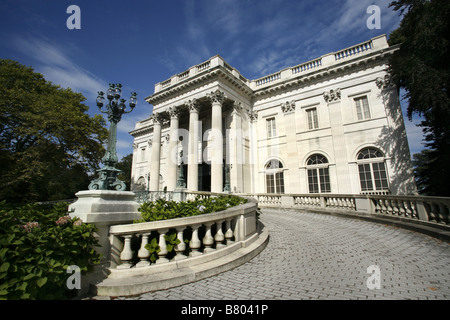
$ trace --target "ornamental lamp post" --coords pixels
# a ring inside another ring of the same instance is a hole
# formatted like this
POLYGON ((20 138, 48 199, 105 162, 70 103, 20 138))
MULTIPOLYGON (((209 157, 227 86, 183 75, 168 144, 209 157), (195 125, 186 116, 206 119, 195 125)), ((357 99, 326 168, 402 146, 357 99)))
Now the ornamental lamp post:
POLYGON ((109 84, 107 95, 108 104, 106 106, 106 110, 102 110, 105 102, 104 92, 100 91, 96 101, 99 108, 100 112, 107 114, 110 122, 109 136, 106 153, 101 162, 105 165, 102 169, 98 170, 99 174, 99 178, 93 180, 89 186, 89 190, 113 190, 122 191, 126 188, 125 183, 117 178, 121 171, 114 166, 118 163, 118 159, 116 151, 117 135, 117 125, 120 121, 123 114, 130 113, 135 107, 137 103, 136 92, 132 92, 129 102, 130 109, 126 111, 126 99, 121 99, 122 89, 122 84, 109 84))

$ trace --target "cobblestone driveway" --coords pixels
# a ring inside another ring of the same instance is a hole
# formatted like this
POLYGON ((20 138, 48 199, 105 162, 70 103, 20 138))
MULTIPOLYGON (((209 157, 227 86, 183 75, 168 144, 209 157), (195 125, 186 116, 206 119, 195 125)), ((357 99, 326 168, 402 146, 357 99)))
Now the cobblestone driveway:
POLYGON ((201 281, 166 290, 148 293, 125 299, 168 300, 222 299, 226 300, 315 299, 433 299, 446 300, 450 298, 450 245, 421 234, 385 225, 327 215, 279 209, 264 209, 260 219, 269 230, 270 238, 268 245, 259 255, 249 262, 235 269, 201 281), (372 265, 378 265, 380 272, 380 288, 368 289, 367 281, 374 276, 366 270, 372 265))

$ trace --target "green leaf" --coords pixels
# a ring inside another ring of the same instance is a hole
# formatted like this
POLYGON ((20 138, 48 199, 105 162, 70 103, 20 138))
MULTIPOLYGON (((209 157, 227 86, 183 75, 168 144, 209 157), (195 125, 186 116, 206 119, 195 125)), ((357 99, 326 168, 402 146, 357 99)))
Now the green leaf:
POLYGON ((42 278, 38 279, 36 283, 37 283, 38 287, 41 288, 47 281, 47 277, 42 278))
POLYGON ((7 272, 8 268, 9 270, 10 264, 9 262, 8 262, 4 262, 0 267, 0 272, 7 272))

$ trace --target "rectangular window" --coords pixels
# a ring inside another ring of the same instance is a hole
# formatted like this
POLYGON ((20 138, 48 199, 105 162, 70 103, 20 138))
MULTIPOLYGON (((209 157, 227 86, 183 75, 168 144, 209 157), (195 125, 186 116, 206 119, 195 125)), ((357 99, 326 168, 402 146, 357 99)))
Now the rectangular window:
POLYGON ((363 96, 365 97, 354 98, 356 106, 357 118, 359 120, 363 120, 370 119, 370 112, 369 107, 368 100, 367 96, 363 96))
POLYGON ((275 177, 276 179, 276 184, 277 192, 275 193, 284 193, 284 176, 283 172, 279 172, 281 173, 276 173, 275 177))
POLYGON ((272 174, 267 174, 266 177, 267 194, 268 193, 275 193, 275 182, 274 175, 272 174))
POLYGON ((306 110, 308 122, 308 126, 309 130, 316 129, 318 128, 318 124, 317 109, 315 108, 310 109, 306 110))
POLYGON ((276 135, 276 129, 275 118, 270 118, 266 120, 267 130, 267 137, 270 138, 275 137, 276 135))
POLYGON ((331 192, 330 181, 329 177, 329 173, 328 168, 319 168, 320 187, 322 193, 329 192, 331 192))
POLYGON ((312 193, 319 193, 319 187, 317 174, 317 170, 315 169, 308 169, 308 178, 309 192, 312 193))
POLYGON ((384 190, 388 189, 388 182, 385 168, 385 164, 383 162, 379 163, 374 163, 372 164, 375 184, 376 190, 384 190))
POLYGON ((373 186, 370 169, 370 164, 360 164, 358 165, 360 178, 361 188, 362 191, 368 191, 373 190, 373 186))

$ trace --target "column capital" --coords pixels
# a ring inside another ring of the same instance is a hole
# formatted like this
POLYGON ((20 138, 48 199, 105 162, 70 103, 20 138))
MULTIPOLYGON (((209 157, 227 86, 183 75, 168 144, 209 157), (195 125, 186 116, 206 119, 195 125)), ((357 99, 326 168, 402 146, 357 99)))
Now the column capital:
POLYGON ((218 103, 222 104, 226 98, 226 97, 223 91, 221 91, 218 89, 216 90, 211 92, 207 94, 207 98, 212 102, 210 103, 218 103))
POLYGON ((323 94, 323 96, 326 102, 329 103, 335 101, 339 101, 341 98, 341 93, 340 88, 336 88, 338 89, 332 89, 329 91, 325 91, 323 94))
POLYGON ((174 118, 178 119, 179 115, 179 108, 174 106, 173 107, 169 107, 167 110, 168 113, 171 119, 174 118))
POLYGON ((152 119, 154 124, 162 124, 162 117, 160 113, 154 113, 150 115, 150 119, 152 119))
POLYGON ((284 114, 288 113, 296 111, 295 110, 295 100, 286 102, 281 104, 281 108, 284 114))
POLYGON ((193 99, 186 101, 185 104, 188 108, 190 113, 193 112, 199 112, 200 107, 199 103, 197 99, 193 98, 193 99))
POLYGON ((251 122, 254 122, 256 119, 257 121, 258 115, 257 111, 252 110, 248 110, 248 115, 251 122))
POLYGON ((239 114, 243 109, 242 103, 238 101, 234 101, 232 107, 232 114, 239 114))

